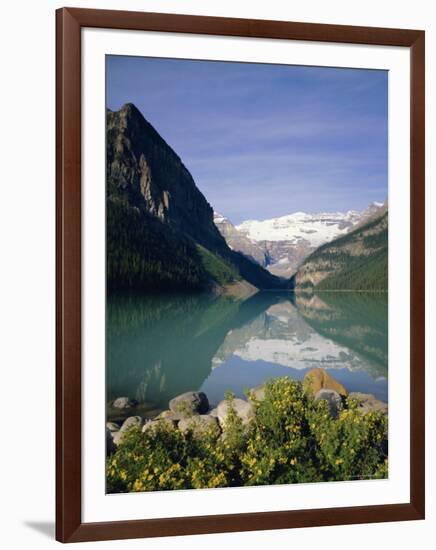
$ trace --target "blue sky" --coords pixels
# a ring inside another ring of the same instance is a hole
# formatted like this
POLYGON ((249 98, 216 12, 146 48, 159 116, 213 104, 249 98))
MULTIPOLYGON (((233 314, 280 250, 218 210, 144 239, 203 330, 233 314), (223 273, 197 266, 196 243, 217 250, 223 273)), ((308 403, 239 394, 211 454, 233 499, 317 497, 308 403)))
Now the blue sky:
POLYGON ((115 56, 107 56, 107 106, 115 111, 128 101, 134 103, 147 119, 178 154, 193 176, 197 185, 215 209, 236 223, 249 219, 264 219, 301 211, 312 212, 363 209, 372 201, 384 201, 387 197, 387 109, 388 73, 384 71, 238 63, 115 56))

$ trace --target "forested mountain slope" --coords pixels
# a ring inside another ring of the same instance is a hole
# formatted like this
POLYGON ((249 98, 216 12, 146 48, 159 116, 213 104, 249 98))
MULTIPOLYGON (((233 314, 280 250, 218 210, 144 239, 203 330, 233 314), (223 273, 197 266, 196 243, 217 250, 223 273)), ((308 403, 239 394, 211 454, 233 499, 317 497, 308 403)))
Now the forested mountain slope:
POLYGON ((300 289, 315 288, 325 290, 387 290, 388 286, 388 212, 386 211, 379 217, 370 221, 346 235, 320 247, 308 257, 291 280, 292 284, 296 290, 300 289))
POLYGON ((108 288, 138 288, 143 290, 166 289, 208 289, 229 284, 238 281, 245 281, 258 289, 282 287, 287 284, 241 254, 230 249, 214 224, 212 208, 196 185, 191 175, 179 157, 148 122, 133 104, 126 104, 118 112, 107 111, 107 278, 108 288))

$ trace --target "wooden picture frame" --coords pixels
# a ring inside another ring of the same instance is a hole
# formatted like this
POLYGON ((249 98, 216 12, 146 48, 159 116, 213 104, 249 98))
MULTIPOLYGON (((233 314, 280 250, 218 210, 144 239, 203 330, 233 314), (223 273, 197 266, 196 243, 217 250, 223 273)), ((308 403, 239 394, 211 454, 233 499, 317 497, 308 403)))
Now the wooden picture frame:
POLYGON ((425 38, 424 31, 225 18, 69 8, 61 8, 56 13, 56 237, 56 345, 57 380, 56 435, 56 539, 62 542, 71 542, 273 529, 359 523, 398 521, 423 519, 425 511, 424 378, 424 295, 425 251, 424 216, 424 150, 425 130, 424 113, 425 75, 424 70, 425 38), (82 523, 81 422, 81 238, 81 29, 86 27, 121 29, 245 37, 377 45, 400 46, 410 49, 411 77, 411 136, 410 149, 411 175, 411 358, 411 409, 410 502, 384 505, 171 518, 95 523, 82 523))

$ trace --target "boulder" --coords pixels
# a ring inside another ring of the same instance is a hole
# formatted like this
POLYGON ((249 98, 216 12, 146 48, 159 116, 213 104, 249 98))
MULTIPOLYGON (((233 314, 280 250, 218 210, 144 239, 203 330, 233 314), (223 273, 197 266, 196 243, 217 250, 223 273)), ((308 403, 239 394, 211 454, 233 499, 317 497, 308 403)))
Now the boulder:
POLYGON ((315 394, 314 401, 317 402, 323 400, 327 401, 330 413, 333 418, 338 418, 339 412, 342 408, 342 398, 339 393, 333 390, 325 389, 321 389, 315 394))
POLYGON ((178 428, 182 433, 186 433, 187 431, 192 430, 195 436, 199 436, 203 434, 206 430, 210 428, 214 428, 220 431, 219 428, 218 418, 214 416, 208 414, 206 415, 197 415, 193 417, 180 420, 178 424, 178 428))
POLYGON ((183 418, 185 418, 184 414, 177 413, 173 411, 169 410, 163 410, 155 419, 155 420, 162 419, 167 419, 172 420, 177 422, 183 418))
POLYGON ((265 384, 262 384, 250 390, 250 395, 254 400, 259 401, 263 401, 265 398, 265 384))
POLYGON ((201 414, 206 413, 209 409, 209 403, 206 394, 202 392, 187 392, 172 399, 169 403, 169 407, 171 411, 183 417, 189 417, 195 414, 201 414))
POLYGON ((140 427, 142 426, 143 422, 142 418, 139 416, 131 416, 126 419, 123 423, 120 429, 120 432, 125 432, 129 429, 135 426, 140 427))
POLYGON ((119 431, 120 427, 117 423, 113 422, 107 422, 106 424, 106 428, 109 429, 110 432, 115 432, 119 431))
POLYGON ((322 389, 333 390, 343 397, 347 397, 348 393, 344 386, 337 381, 322 368, 315 368, 306 373, 303 383, 303 388, 314 396, 322 389))
POLYGON ((106 455, 108 456, 112 454, 116 449, 116 446, 113 439, 112 433, 109 428, 106 427, 106 455))
POLYGON ((218 413, 217 408, 216 406, 215 408, 211 409, 207 414, 214 417, 218 417, 218 413))
POLYGON ((135 407, 137 403, 129 398, 127 397, 118 397, 113 401, 112 406, 113 408, 120 409, 129 409, 135 407))
MULTIPOLYGON (((112 437, 115 445, 119 445, 127 432, 131 428, 135 426, 141 427, 143 423, 142 417, 136 416, 131 416, 126 419, 119 430, 111 432, 112 437)), ((113 424, 115 423, 110 423, 113 424)))
POLYGON ((169 410, 163 410, 156 418, 156 419, 165 418, 170 418, 175 414, 173 411, 169 410))
POLYGON ((388 411, 388 404, 377 399, 373 396, 375 395, 358 392, 351 392, 348 397, 357 401, 358 403, 358 409, 362 414, 366 414, 371 411, 380 411, 387 415, 388 411))
POLYGON ((177 422, 173 420, 166 418, 162 418, 160 419, 150 420, 145 423, 142 428, 143 433, 147 432, 152 431, 158 427, 159 426, 163 426, 169 428, 173 428, 177 426, 177 422))
POLYGON ((124 436, 125 432, 118 431, 116 432, 112 432, 111 434, 113 442, 115 446, 118 446, 122 440, 123 436, 124 436))
POLYGON ((246 425, 254 416, 254 409, 252 404, 239 398, 235 398, 230 401, 228 400, 224 400, 219 403, 217 407, 217 414, 219 422, 221 426, 225 426, 228 413, 231 406, 233 408, 237 416, 241 419, 243 424, 246 425))

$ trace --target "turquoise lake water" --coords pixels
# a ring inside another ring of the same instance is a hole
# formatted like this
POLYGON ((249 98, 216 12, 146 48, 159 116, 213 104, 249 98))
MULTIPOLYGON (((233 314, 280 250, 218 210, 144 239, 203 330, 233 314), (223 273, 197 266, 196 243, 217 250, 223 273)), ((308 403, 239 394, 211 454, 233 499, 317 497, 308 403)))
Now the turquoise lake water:
POLYGON ((189 390, 203 390, 212 405, 218 404, 228 389, 243 397, 245 389, 254 387, 270 377, 285 376, 300 380, 313 367, 324 367, 350 391, 370 392, 383 401, 388 401, 387 327, 388 323, 387 293, 325 293, 313 295, 267 292, 261 292, 244 301, 198 294, 181 294, 145 296, 130 294, 114 294, 109 297, 107 307, 106 355, 107 359, 107 401, 119 396, 127 396, 138 401, 148 409, 165 409, 172 397, 189 390))

